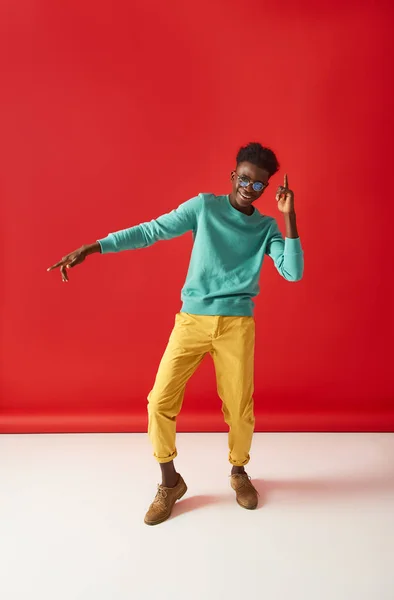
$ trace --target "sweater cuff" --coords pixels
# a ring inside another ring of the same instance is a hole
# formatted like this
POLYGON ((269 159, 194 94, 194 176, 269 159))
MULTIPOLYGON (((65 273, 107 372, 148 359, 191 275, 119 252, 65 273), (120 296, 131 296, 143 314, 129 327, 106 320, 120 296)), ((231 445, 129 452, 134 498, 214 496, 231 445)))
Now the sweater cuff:
POLYGON ((98 240, 97 240, 100 245, 101 249, 101 253, 103 254, 116 252, 116 248, 113 240, 111 236, 106 236, 108 237, 98 240))
POLYGON ((285 240, 285 244, 284 253, 287 254, 297 254, 302 253, 302 248, 300 238, 287 238, 286 236, 285 240))

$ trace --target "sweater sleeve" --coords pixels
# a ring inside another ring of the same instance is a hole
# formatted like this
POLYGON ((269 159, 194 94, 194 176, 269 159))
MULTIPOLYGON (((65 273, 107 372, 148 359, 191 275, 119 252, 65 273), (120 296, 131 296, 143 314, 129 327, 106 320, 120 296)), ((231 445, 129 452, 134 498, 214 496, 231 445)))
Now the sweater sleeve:
POLYGON ((159 241, 168 240, 182 235, 188 231, 196 229, 198 216, 202 202, 201 198, 198 196, 180 205, 178 208, 151 221, 147 222, 110 234, 105 238, 98 240, 103 254, 148 247, 159 241))
POLYGON ((269 237, 266 250, 266 254, 273 260, 276 268, 282 277, 289 281, 298 281, 302 279, 304 268, 304 254, 301 245, 300 238, 283 238, 275 219, 269 231, 269 237))

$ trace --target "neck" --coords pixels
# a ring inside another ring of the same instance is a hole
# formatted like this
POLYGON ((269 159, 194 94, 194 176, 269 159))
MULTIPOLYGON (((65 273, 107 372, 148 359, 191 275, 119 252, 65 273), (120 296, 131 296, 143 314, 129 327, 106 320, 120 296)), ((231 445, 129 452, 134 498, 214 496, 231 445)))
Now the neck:
POLYGON ((240 212, 248 216, 251 216, 254 212, 255 210, 253 206, 251 205, 247 207, 243 207, 241 206, 237 203, 235 198, 232 193, 229 196, 229 198, 230 202, 233 207, 240 212))

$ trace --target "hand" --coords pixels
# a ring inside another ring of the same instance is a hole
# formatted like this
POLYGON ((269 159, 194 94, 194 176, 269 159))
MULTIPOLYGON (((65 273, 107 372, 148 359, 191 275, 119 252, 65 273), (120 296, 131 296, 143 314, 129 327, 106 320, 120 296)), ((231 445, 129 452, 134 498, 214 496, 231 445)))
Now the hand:
POLYGON ((288 188, 288 178, 286 173, 284 176, 284 186, 279 186, 276 195, 276 199, 278 203, 278 207, 279 211, 283 213, 288 214, 294 213, 294 192, 288 188))
POLYGON ((83 262, 89 253, 88 247, 84 246, 62 258, 62 260, 53 265, 46 270, 51 271, 55 269, 60 267, 60 271, 63 282, 69 282, 67 270, 83 262))

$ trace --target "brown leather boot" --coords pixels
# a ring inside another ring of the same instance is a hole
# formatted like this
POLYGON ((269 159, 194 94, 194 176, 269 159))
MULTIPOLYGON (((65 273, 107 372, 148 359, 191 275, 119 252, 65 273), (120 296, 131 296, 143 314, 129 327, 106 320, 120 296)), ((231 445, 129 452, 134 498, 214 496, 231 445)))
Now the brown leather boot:
POLYGON ((173 507, 176 501, 183 497, 187 490, 187 487, 181 475, 179 475, 178 484, 173 488, 168 488, 158 484, 158 490, 156 496, 147 513, 146 514, 144 521, 147 525, 155 525, 163 522, 170 517, 173 507))
POLYGON ((258 502, 258 493, 251 482, 250 477, 245 473, 231 475, 231 487, 235 490, 236 494, 236 499, 239 505, 247 509, 256 509, 258 502))

